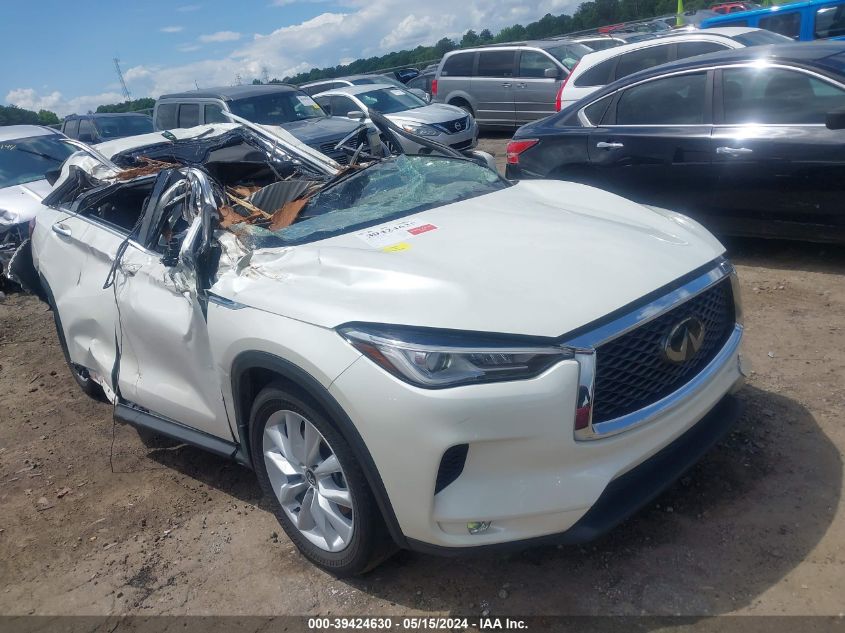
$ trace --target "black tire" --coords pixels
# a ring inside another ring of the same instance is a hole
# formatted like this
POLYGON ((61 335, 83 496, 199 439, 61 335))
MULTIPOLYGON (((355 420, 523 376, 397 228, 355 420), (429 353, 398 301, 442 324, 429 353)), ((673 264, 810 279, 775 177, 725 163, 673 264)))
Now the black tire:
POLYGON ((310 562, 336 577, 347 577, 361 574, 373 568, 392 554, 395 548, 387 533, 385 525, 364 473, 347 442, 318 407, 283 384, 271 384, 260 391, 253 403, 250 418, 250 443, 253 466, 263 493, 270 499, 275 516, 290 539, 310 562), (350 542, 343 550, 332 552, 320 548, 305 537, 286 514, 272 488, 264 460, 263 439, 265 427, 271 415, 283 409, 300 414, 315 427, 330 446, 341 465, 352 500, 355 529, 350 542))
POLYGON ((475 116, 472 107, 465 101, 461 100, 459 101, 455 101, 450 104, 458 107, 465 111, 469 115, 473 117, 475 116))
POLYGON ((60 318, 51 293, 47 290, 47 301, 54 318, 58 338, 65 360, 76 383, 84 393, 93 399, 100 400, 105 400, 105 395, 100 385, 92 380, 86 368, 71 362, 60 318))

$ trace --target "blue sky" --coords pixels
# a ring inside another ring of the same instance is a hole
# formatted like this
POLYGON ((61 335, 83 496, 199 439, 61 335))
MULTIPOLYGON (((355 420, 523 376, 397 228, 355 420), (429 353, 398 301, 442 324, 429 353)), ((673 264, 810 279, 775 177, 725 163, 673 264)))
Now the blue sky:
POLYGON ((210 1, 122 0, 75 2, 44 0, 38 3, 7 0, 4 4, 0 40, 0 101, 33 109, 46 108, 62 114, 87 111, 99 104, 123 100, 111 58, 118 56, 133 97, 152 96, 175 90, 234 83, 239 73, 248 82, 266 68, 271 77, 280 77, 316 66, 333 65, 357 58, 430 43, 444 36, 457 37, 471 27, 497 29, 515 22, 527 23, 547 13, 572 12, 578 0, 511 1, 507 0, 424 0, 250 0, 210 1))

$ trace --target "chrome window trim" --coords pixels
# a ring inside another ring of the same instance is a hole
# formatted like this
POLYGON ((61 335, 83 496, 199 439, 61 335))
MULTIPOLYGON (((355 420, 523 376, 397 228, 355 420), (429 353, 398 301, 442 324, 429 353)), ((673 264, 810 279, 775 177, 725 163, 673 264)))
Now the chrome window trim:
POLYGON ((575 439, 579 441, 599 439, 612 436, 644 425, 683 402, 699 390, 737 349, 742 334, 741 309, 738 294, 734 297, 737 319, 733 333, 722 349, 702 371, 673 393, 643 408, 615 419, 593 424, 592 415, 595 397, 596 349, 601 345, 617 338, 649 322, 706 291, 729 276, 733 289, 737 289, 735 268, 722 256, 713 268, 666 294, 586 333, 567 340, 562 346, 575 351, 575 359, 579 365, 579 380, 574 421, 577 427, 580 420, 586 424, 574 430, 575 439))
POLYGON ((590 105, 592 105, 592 103, 578 111, 577 117, 582 126, 588 128, 593 128, 598 127, 591 123, 587 117, 584 111, 590 105))
MULTIPOLYGON (((584 113, 585 109, 607 96, 614 96, 621 91, 653 81, 669 77, 697 72, 705 72, 736 68, 779 68, 809 75, 845 91, 845 85, 820 73, 801 67, 765 60, 761 60, 765 63, 758 61, 752 61, 730 64, 716 65, 698 68, 681 70, 645 79, 617 89, 598 98, 582 107, 578 112, 579 121, 587 127, 595 128, 600 126, 592 124, 584 113)), ((670 124, 660 125, 660 127, 691 127, 698 126, 723 127, 727 125, 733 127, 758 124, 735 124, 731 125, 723 123, 719 124, 670 124)), ((620 125, 614 124, 600 127, 618 128, 657 127, 654 125, 620 125)), ((776 127, 791 126, 823 125, 824 124, 783 124, 776 127)), ((763 125, 777 125, 775 124, 759 124, 763 125)))

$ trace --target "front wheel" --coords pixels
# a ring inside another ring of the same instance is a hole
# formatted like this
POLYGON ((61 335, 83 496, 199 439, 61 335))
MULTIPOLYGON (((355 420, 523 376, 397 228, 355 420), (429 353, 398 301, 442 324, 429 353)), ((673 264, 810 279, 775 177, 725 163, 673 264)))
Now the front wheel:
POLYGON ((274 514, 289 537, 307 559, 331 574, 341 577, 363 573, 381 562, 391 550, 382 518, 362 470, 345 440, 320 411, 282 385, 271 385, 260 391, 253 404, 251 418, 251 446, 254 466, 263 492, 273 500, 274 514))

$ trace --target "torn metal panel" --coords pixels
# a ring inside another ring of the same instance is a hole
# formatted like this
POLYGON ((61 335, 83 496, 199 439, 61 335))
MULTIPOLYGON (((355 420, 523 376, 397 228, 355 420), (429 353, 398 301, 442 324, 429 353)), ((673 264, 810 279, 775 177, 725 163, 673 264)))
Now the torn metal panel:
POLYGON ((131 244, 123 256, 117 278, 115 295, 120 317, 123 347, 120 358, 119 387, 123 397, 161 415, 213 434, 218 434, 227 427, 227 416, 221 396, 220 376, 213 359, 205 315, 196 295, 196 281, 188 265, 182 264, 172 268, 163 265, 157 255, 131 244))
MULTIPOLYGON (((13 282, 17 284, 25 291, 37 295, 43 299, 43 291, 38 274, 34 267, 32 257, 31 240, 27 237, 10 257, 7 264, 3 263, 6 276, 13 282)), ((0 259, 2 259, 2 252, 0 249, 0 259)))
POLYGON ((90 223, 82 218, 50 210, 50 221, 61 229, 61 233, 51 230, 42 234, 36 233, 34 249, 39 255, 38 267, 48 284, 61 317, 70 360, 109 380, 113 369, 117 352, 115 337, 119 335, 118 318, 113 291, 102 288, 123 237, 114 231, 90 223), (51 262, 62 262, 58 266, 51 262), (43 260, 50 257, 49 263, 43 260))

